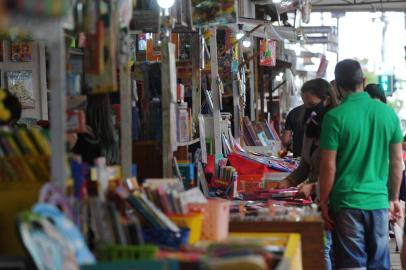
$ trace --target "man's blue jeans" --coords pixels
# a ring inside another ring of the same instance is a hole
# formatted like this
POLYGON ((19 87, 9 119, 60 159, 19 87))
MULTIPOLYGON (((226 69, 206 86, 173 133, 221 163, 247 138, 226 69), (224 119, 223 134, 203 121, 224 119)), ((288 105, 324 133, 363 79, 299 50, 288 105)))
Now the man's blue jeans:
POLYGON ((335 267, 337 269, 390 269, 389 241, 388 238, 389 234, 388 221, 388 209, 376 210, 341 209, 332 212, 330 217, 334 220, 333 243, 333 252, 335 267))

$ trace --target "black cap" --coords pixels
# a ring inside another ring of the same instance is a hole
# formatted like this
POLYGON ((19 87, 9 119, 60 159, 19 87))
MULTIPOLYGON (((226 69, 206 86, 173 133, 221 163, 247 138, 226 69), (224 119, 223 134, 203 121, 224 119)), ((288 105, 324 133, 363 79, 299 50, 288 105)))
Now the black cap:
POLYGON ((363 73, 359 62, 355 60, 350 59, 346 59, 341 61, 336 65, 335 70, 335 77, 336 85, 341 88, 350 90, 355 91, 356 87, 357 86, 363 83, 363 73))

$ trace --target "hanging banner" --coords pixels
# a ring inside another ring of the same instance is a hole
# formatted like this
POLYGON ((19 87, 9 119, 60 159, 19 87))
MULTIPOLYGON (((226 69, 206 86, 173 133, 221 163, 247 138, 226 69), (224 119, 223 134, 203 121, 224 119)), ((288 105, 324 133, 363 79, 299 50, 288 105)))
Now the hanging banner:
POLYGON ((267 66, 272 67, 276 65, 276 41, 267 39, 268 40, 261 40, 260 43, 260 65, 263 66, 267 66))
POLYGON ((237 15, 236 0, 192 0, 192 5, 193 9, 192 16, 193 25, 198 27, 202 26, 213 25, 221 25, 235 23, 237 22, 237 15))

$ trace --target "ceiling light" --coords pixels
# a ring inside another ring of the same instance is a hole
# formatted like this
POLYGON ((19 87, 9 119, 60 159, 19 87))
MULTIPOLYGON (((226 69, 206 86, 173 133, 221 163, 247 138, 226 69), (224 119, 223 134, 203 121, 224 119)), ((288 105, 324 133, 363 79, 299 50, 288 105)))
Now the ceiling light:
POLYGON ((175 1, 176 0, 157 0, 158 5, 162 8, 164 9, 168 9, 172 7, 174 5, 175 1))
POLYGON ((243 47, 247 48, 251 47, 252 44, 251 39, 249 36, 246 36, 243 41, 242 43, 243 47))
POLYGON ((273 3, 277 4, 282 2, 282 0, 272 0, 273 3))

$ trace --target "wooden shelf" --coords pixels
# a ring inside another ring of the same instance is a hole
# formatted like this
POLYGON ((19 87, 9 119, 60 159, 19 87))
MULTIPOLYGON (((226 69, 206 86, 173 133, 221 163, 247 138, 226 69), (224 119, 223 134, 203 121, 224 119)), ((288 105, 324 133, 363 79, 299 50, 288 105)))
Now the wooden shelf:
POLYGON ((194 144, 200 142, 200 138, 196 138, 196 139, 186 142, 180 142, 182 143, 178 142, 177 144, 178 148, 180 146, 189 146, 194 144))

